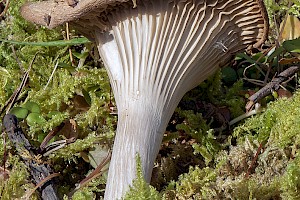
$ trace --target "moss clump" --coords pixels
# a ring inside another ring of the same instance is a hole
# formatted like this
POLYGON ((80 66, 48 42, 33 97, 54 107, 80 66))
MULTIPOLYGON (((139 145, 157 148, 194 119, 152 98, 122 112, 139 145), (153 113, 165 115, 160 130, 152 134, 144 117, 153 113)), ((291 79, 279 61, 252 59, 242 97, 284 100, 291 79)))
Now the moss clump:
POLYGON ((299 106, 300 100, 300 90, 294 94, 293 98, 287 99, 288 98, 279 99, 278 101, 270 103, 264 113, 256 117, 254 117, 248 120, 242 125, 238 127, 234 130, 234 136, 242 140, 244 136, 250 134, 260 142, 267 143, 268 146, 284 148, 300 143, 299 128, 300 120, 299 116, 300 110, 299 106))
POLYGON ((300 15, 300 2, 297 0, 281 0, 277 1, 269 0, 264 0, 265 5, 266 5, 270 21, 273 22, 274 18, 273 19, 274 14, 278 15, 283 15, 287 13, 295 15, 299 17, 300 15), (290 2, 292 3, 290 8, 289 6, 288 6, 290 2))
MULTIPOLYGON (((227 123, 225 118, 220 119, 215 115, 207 115, 208 111, 199 107, 199 103, 214 109, 227 108, 232 117, 237 117, 243 113, 245 102, 243 96, 239 94, 245 87, 243 81, 230 81, 227 86, 223 85, 220 71, 213 76, 183 98, 174 116, 175 124, 170 124, 167 135, 164 139, 163 149, 160 153, 157 165, 162 172, 157 172, 159 181, 155 182, 160 188, 160 193, 144 181, 139 160, 138 162, 137 178, 124 199, 285 199, 299 199, 299 146, 300 92, 296 93, 292 99, 282 99, 274 103, 270 103, 264 113, 248 120, 235 129, 232 138, 229 132, 223 132, 222 126, 227 123), (262 143, 263 151, 259 155, 255 165, 249 170, 257 150, 262 143)), ((70 119, 75 120, 77 126, 78 138, 76 142, 52 154, 47 158, 56 172, 60 172, 62 176, 59 189, 60 195, 65 197, 76 185, 80 181, 93 170, 92 166, 81 159, 98 143, 106 147, 111 144, 116 122, 116 117, 110 114, 111 99, 109 81, 104 69, 95 57, 93 48, 89 45, 72 47, 49 47, 15 46, 16 53, 24 66, 24 70, 20 68, 14 57, 10 43, 0 43, 0 50, 0 105, 3 105, 20 83, 24 72, 28 67, 34 55, 38 52, 36 60, 30 72, 29 80, 16 106, 20 107, 27 102, 36 102, 40 109, 40 115, 47 120, 42 124, 30 125, 24 120, 20 123, 32 143, 38 146, 45 135, 55 127, 70 119), (75 57, 75 64, 70 62, 68 48, 72 50, 77 57, 85 61, 82 65, 75 57), (58 65, 50 82, 49 79, 57 62, 58 65)), ((10 0, 11 4, 6 19, 1 21, 0 28, 0 37, 5 39, 21 41, 49 41, 63 39, 62 33, 64 29, 49 30, 29 23, 22 19, 19 13, 19 6, 26 1, 10 0)), ((16 156, 10 155, 6 165, 10 172, 10 178, 0 182, 0 190, 3 199, 12 199, 21 198, 31 188, 30 179, 21 160, 16 156)), ((99 199, 104 194, 105 176, 92 181, 86 186, 75 193, 72 199, 99 199)), ((281 18, 287 9, 287 1, 281 1, 277 2, 265 0, 270 16, 277 12, 281 18)), ((290 13, 299 16, 299 1, 295 0, 290 13)), ((0 159, 3 159, 4 147, 0 145, 0 159)), ((67 134, 61 133, 56 139, 65 139, 67 134)), ((12 146, 8 144, 9 154, 13 153, 12 146)))
POLYGON ((212 199, 212 198, 216 192, 213 188, 214 182, 216 179, 216 172, 211 168, 206 167, 206 168, 201 169, 198 167, 192 168, 191 166, 189 173, 181 175, 178 180, 177 182, 171 182, 166 189, 163 195, 164 199, 168 200, 175 199, 212 199))
POLYGON ((298 155, 297 157, 294 161, 290 162, 282 179, 281 190, 282 188, 282 198, 285 199, 300 199, 300 169, 299 167, 300 163, 300 159, 298 155))
MULTIPOLYGON (((191 167, 188 173, 181 175, 177 181, 171 181, 167 187, 160 192, 164 199, 263 199, 267 200, 272 199, 299 199, 300 181, 300 172, 299 167, 300 161, 299 150, 300 142, 299 138, 300 126, 299 127, 300 112, 299 108, 300 102, 300 91, 297 91, 291 99, 280 99, 275 102, 269 103, 268 108, 261 114, 249 119, 234 130, 234 135, 237 140, 237 145, 230 145, 228 150, 224 149, 217 152, 213 159, 215 164, 203 168, 197 167, 191 167), (263 148, 256 158, 257 151, 262 144, 263 148)), ((134 185, 137 194, 141 185, 134 185)))
MULTIPOLYGON (((23 196, 25 196, 26 192, 33 189, 34 187, 35 186, 29 184, 31 183, 27 181, 28 176, 29 178, 29 174, 27 171, 26 167, 20 160, 18 156, 14 156, 10 154, 9 156, 9 160, 7 162, 10 166, 7 167, 9 168, 11 167, 7 180, 4 176, 3 172, 1 172, 0 189, 1 199, 5 200, 18 199, 23 196)), ((35 195, 30 198, 33 199, 37 199, 35 195)))
POLYGON ((144 180, 144 176, 142 170, 141 161, 139 156, 137 156, 136 163, 137 167, 136 172, 136 179, 134 180, 132 185, 129 190, 126 194, 124 198, 126 200, 134 200, 132 199, 139 200, 150 200, 148 199, 155 200, 160 200, 161 198, 158 192, 144 180))
MULTIPOLYGON (((109 106, 111 101, 110 88, 107 74, 100 62, 95 59, 95 52, 90 44, 65 47, 53 46, 49 47, 43 46, 34 46, 14 45, 15 53, 24 67, 20 67, 15 58, 12 48, 12 44, 0 42, 0 48, 0 108, 2 109, 4 104, 20 84, 23 76, 34 56, 37 55, 29 74, 29 80, 22 92, 18 101, 15 106, 20 107, 28 102, 35 102, 40 109, 39 114, 45 120, 42 124, 34 123, 30 124, 25 119, 20 121, 20 125, 32 144, 37 148, 46 135, 57 126, 72 119, 76 124, 76 142, 61 150, 56 152, 45 158, 51 165, 55 171, 68 175, 61 179, 59 189, 61 197, 74 188, 76 183, 80 182, 93 168, 81 158, 82 152, 87 154, 97 142, 108 147, 112 142, 116 121, 116 117, 110 114, 109 106), (85 57, 79 64, 79 59, 75 58, 72 64, 70 60, 69 48, 78 56, 84 53, 85 57), (56 64, 58 64, 56 70, 54 70, 56 64), (69 179, 65 177, 73 177, 69 179)), ((24 20, 19 13, 20 6, 25 3, 25 0, 11 0, 9 8, 5 18, 1 20, 0 29, 0 38, 9 40, 33 42, 63 40, 64 26, 51 30, 35 25, 24 20)), ((26 191, 31 190, 30 180, 25 167, 18 171, 10 158, 7 162, 10 178, 5 182, 1 182, 1 190, 6 199, 20 199, 26 191)), ((103 195, 105 184, 105 177, 95 184, 77 192, 75 196, 83 196, 89 194, 93 197, 103 195)), ((61 131, 53 140, 68 139, 67 131, 61 131)), ((0 160, 3 160, 3 142, 0 138, 0 160)), ((6 151, 12 152, 13 147, 9 143, 6 151)), ((76 37, 74 31, 70 31, 71 37, 76 37)))

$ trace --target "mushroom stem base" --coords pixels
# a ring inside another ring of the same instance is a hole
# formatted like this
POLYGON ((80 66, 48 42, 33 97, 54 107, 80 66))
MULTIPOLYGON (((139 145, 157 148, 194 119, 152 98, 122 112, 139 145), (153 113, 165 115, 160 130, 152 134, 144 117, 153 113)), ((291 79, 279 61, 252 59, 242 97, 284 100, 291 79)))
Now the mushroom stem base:
POLYGON ((169 116, 162 116, 160 110, 161 106, 156 106, 142 99, 127 101, 132 103, 124 107, 119 106, 118 111, 119 113, 118 126, 113 148, 113 152, 109 170, 107 185, 105 193, 105 200, 120 199, 128 190, 128 188, 132 183, 136 176, 136 159, 138 154, 141 159, 143 174, 147 182, 150 182, 154 162, 159 150, 163 135, 165 129, 168 121, 163 119, 169 119, 169 116))

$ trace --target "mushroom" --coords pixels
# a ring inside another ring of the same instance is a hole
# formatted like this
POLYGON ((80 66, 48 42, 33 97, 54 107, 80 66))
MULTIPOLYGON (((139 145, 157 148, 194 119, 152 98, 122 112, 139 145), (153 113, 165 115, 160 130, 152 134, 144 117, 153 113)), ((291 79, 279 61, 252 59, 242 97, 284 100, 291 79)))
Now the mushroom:
POLYGON ((101 57, 108 72, 118 111, 118 121, 105 194, 105 199, 120 199, 128 189, 136 175, 136 154, 140 156, 144 176, 146 181, 150 182, 154 162, 159 150, 166 127, 177 105, 185 93, 195 87, 228 61, 236 52, 246 49, 259 48, 267 37, 268 27, 267 14, 262 0, 141 0, 137 1, 121 0, 81 0, 73 7, 62 1, 56 1, 52 0, 25 4, 21 9, 22 16, 32 22, 51 28, 68 22, 97 45, 101 57))

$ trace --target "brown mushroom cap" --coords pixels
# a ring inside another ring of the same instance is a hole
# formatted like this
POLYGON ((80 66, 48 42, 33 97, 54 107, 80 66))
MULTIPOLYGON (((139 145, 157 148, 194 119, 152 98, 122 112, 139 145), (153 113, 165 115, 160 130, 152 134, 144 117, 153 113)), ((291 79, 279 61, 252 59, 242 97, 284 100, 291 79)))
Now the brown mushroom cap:
POLYGON ((22 6, 20 11, 22 16, 29 21, 34 22, 32 23, 39 24, 45 26, 49 28, 53 28, 63 24, 70 21, 77 20, 82 17, 94 10, 98 10, 100 12, 104 11, 107 7, 126 2, 131 0, 82 0, 77 3, 75 7, 68 5, 65 0, 52 1, 44 1, 38 2, 28 3, 22 6))
MULTIPOLYGON (((60 0, 52 1, 44 1, 40 2, 28 3, 22 6, 20 11, 22 16, 29 21, 33 22, 33 23, 45 26, 49 28, 54 28, 67 22, 73 22, 76 24, 81 20, 84 22, 90 21, 90 23, 94 23, 92 16, 96 17, 100 16, 104 11, 104 16, 106 14, 105 9, 128 2, 134 9, 136 6, 136 0, 80 0, 75 7, 69 6, 64 0, 60 0)), ((253 47, 257 48, 266 40, 268 32, 269 27, 267 13, 264 5, 263 0, 256 0, 257 5, 264 21, 262 24, 264 25, 263 30, 264 31, 261 36, 255 44, 253 44, 253 47)), ((84 27, 82 31, 89 29, 88 27, 84 27)), ((240 4, 238 0, 236 4, 240 4)), ((100 27, 104 29, 106 27, 100 27)))

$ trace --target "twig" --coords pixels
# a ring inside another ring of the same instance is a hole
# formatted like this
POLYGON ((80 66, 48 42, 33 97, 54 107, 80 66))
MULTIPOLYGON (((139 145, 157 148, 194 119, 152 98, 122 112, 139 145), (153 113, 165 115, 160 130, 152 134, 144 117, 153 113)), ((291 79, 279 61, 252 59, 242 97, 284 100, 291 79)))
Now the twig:
POLYGON ((247 103, 246 108, 247 111, 251 109, 251 107, 261 99, 268 95, 272 93, 272 91, 276 91, 280 88, 280 84, 285 81, 289 79, 290 76, 298 72, 299 71, 299 67, 297 66, 292 66, 282 72, 275 78, 265 86, 262 88, 257 92, 248 98, 249 102, 247 103))
POLYGON ((250 174, 253 169, 256 162, 258 158, 258 156, 260 153, 263 147, 262 143, 261 143, 257 150, 257 151, 252 161, 250 166, 249 167, 245 176, 245 178, 248 178, 250 174))
POLYGON ((15 50, 13 45, 12 44, 11 48, 13 52, 13 54, 22 72, 25 73, 26 70, 25 69, 18 57, 15 50))
POLYGON ((46 152, 43 155, 44 157, 49 155, 55 151, 56 151, 62 148, 71 143, 73 143, 77 140, 76 139, 75 137, 71 137, 73 138, 62 140, 56 141, 50 144, 45 147, 46 152))
POLYGON ((40 145, 39 149, 39 153, 43 152, 45 150, 46 146, 51 139, 64 127, 65 123, 61 123, 60 125, 56 127, 48 134, 47 135, 44 139, 40 145))
POLYGON ((256 64, 251 64, 251 65, 246 67, 243 72, 244 79, 243 77, 243 79, 247 81, 260 86, 264 86, 263 81, 258 80, 254 79, 251 79, 246 76, 246 71, 253 66, 256 66, 256 64))
POLYGON ((57 194, 56 188, 53 180, 48 180, 45 184, 45 178, 53 174, 52 170, 49 165, 40 160, 40 155, 36 155, 34 147, 33 147, 25 136, 22 130, 19 126, 16 116, 10 114, 4 115, 3 125, 8 136, 14 145, 18 153, 24 161, 29 170, 35 184, 40 186, 39 189, 42 195, 42 199, 47 200, 58 200, 59 198, 57 194), (44 180, 41 187, 39 184, 44 180))
POLYGON ((4 130, 2 130, 2 134, 1 135, 3 139, 3 153, 4 151, 3 155, 3 159, 2 160, 4 171, 6 171, 6 166, 7 156, 6 143, 6 139, 4 130))
POLYGON ((244 119, 256 114, 260 113, 262 111, 261 106, 260 104, 256 103, 255 105, 255 109, 252 110, 244 114, 239 116, 236 118, 235 118, 229 122, 229 126, 231 126, 236 123, 244 119))

